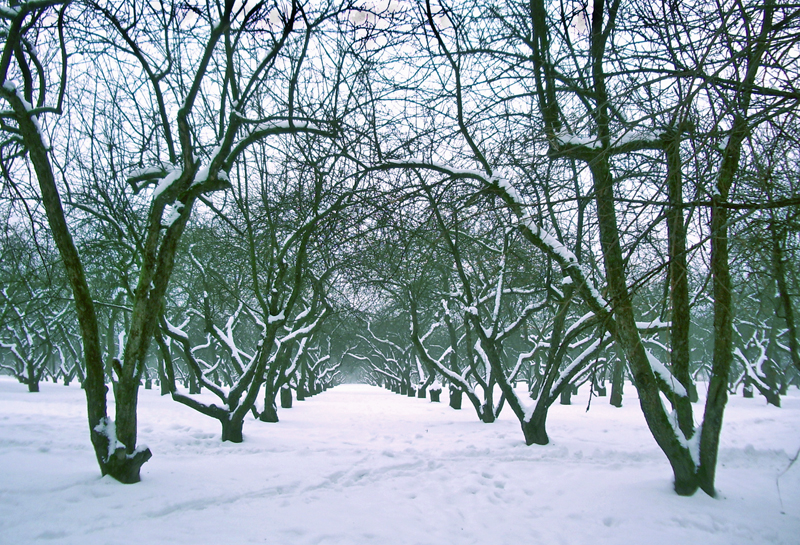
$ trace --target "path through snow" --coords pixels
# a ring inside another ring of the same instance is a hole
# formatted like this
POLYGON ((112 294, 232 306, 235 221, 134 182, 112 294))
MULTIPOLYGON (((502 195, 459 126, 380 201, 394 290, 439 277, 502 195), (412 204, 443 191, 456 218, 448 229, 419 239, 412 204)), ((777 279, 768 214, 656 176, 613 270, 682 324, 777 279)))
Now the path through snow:
POLYGON ((343 385, 280 412, 279 425, 246 420, 244 444, 222 444, 217 423, 150 390, 140 392, 140 443, 149 445, 155 457, 143 467, 141 484, 121 485, 108 478, 100 478, 88 440, 83 393, 79 388, 44 383, 40 394, 30 394, 18 383, 0 376, 0 544, 54 543, 73 544, 335 544, 634 544, 701 544, 779 543, 796 545, 800 539, 800 461, 780 478, 780 498, 775 481, 800 447, 800 391, 793 389, 779 410, 760 401, 733 397, 726 416, 718 474, 719 500, 700 494, 683 499, 672 493, 669 467, 647 430, 629 385, 624 409, 612 409, 604 398, 593 398, 590 412, 585 412, 588 392, 583 388, 574 406, 554 406, 550 419, 551 445, 525 447, 517 421, 507 412, 495 424, 480 424, 470 406, 455 412, 445 404, 399 396, 367 385, 343 385))

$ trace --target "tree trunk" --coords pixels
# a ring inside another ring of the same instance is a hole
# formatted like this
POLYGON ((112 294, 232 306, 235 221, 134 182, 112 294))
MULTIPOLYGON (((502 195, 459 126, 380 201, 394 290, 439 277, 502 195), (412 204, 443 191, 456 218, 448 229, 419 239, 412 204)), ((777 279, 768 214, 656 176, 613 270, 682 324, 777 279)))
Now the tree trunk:
MULTIPOLYGON (((624 352, 633 372, 635 385, 639 394, 640 405, 649 429, 661 449, 667 457, 673 469, 675 491, 680 495, 691 495, 698 489, 698 483, 695 464, 688 449, 679 442, 662 402, 656 379, 640 337, 626 280, 625 265, 619 238, 613 190, 613 179, 607 157, 599 154, 590 165, 594 185, 601 244, 614 319, 612 335, 624 352)), ((608 129, 602 119, 598 122, 602 133, 608 129)))
POLYGON ((124 484, 132 484, 141 481, 140 472, 141 466, 149 460, 152 456, 150 449, 138 450, 131 454, 125 452, 125 449, 119 447, 108 459, 103 468, 105 474, 109 475, 124 484))
POLYGON ((623 399, 624 379, 625 371, 625 361, 619 357, 617 357, 613 366, 612 387, 610 399, 610 404, 615 407, 620 408, 622 407, 623 399))
POLYGON ((605 386, 595 385, 594 388, 595 392, 598 397, 605 397, 607 394, 607 389, 605 386))
POLYGON ((259 420, 263 422, 272 423, 278 423, 279 421, 276 404, 274 398, 273 398, 271 402, 265 405, 264 409, 259 416, 259 420))
POLYGON ((751 380, 749 376, 745 374, 743 381, 743 398, 753 398, 754 396, 753 385, 751 380))
POLYGON ((452 409, 461 410, 463 393, 461 389, 452 385, 451 384, 449 390, 450 394, 449 405, 452 409))
MULTIPOLYGON (((683 211, 683 191, 680 150, 680 131, 676 130, 665 138, 665 151, 667 159, 667 178, 669 206, 667 210, 669 265, 669 280, 672 309, 670 332, 671 352, 671 372, 689 393, 693 384, 689 369, 690 357, 689 337, 691 320, 687 262, 686 257, 686 236, 683 211)), ((676 411, 679 426, 687 439, 694 435, 694 424, 690 397, 674 396, 671 400, 676 411)))
POLYGON ((38 378, 39 376, 33 361, 29 360, 26 365, 27 369, 27 375, 26 384, 27 384, 29 393, 36 393, 40 391, 39 381, 38 378))
POLYGON ((116 430, 118 441, 125 445, 127 454, 132 454, 136 446, 137 436, 137 414, 139 379, 136 377, 129 378, 125 377, 121 377, 118 383, 115 391, 116 415, 116 430))
POLYGON ((282 387, 281 390, 281 408, 287 409, 292 407, 293 398, 291 390, 289 387, 282 387))
POLYGON ((700 463, 698 474, 701 488, 709 495, 715 496, 715 475, 720 435, 724 411, 727 401, 727 387, 732 358, 733 335, 732 326, 732 287, 729 265, 728 234, 728 209, 720 205, 728 200, 731 187, 739 165, 742 143, 751 129, 747 117, 754 85, 765 50, 768 46, 775 0, 765 0, 761 30, 752 48, 748 47, 747 71, 737 101, 736 112, 724 152, 716 187, 712 192, 711 207, 711 270, 713 282, 714 306, 714 351, 711 374, 700 441, 700 463))
POLYGON ((197 376, 193 368, 190 365, 187 371, 188 375, 189 389, 189 394, 195 395, 201 393, 201 387, 197 376))
POLYGON ((232 420, 229 418, 221 420, 222 428, 222 441, 229 441, 233 443, 243 443, 243 419, 237 418, 232 420))
POLYGON ((542 409, 534 411, 530 419, 522 422, 522 429, 526 444, 530 446, 531 444, 544 445, 549 444, 549 438, 546 429, 546 425, 548 408, 547 404, 543 404, 542 409))
POLYGON ((791 360, 796 370, 800 373, 800 346, 798 342, 795 322, 793 305, 786 281, 786 274, 783 255, 783 251, 781 245, 781 235, 777 227, 774 223, 771 227, 773 247, 772 257, 774 273, 775 273, 780 303, 775 309, 781 308, 784 314, 783 318, 786 323, 791 360))
MULTIPOLYGON (((485 423, 493 423, 495 419, 493 396, 494 392, 494 382, 491 370, 488 382, 484 390, 484 401, 481 412, 481 420, 485 423)), ((491 351, 487 348, 487 352, 491 351)), ((491 357, 488 353, 487 356, 491 357)))
POLYGON ((269 378, 264 385, 265 392, 264 399, 264 409, 259 416, 259 420, 263 422, 275 423, 279 422, 277 411, 276 400, 275 400, 277 392, 274 389, 269 378))
POLYGON ((708 390, 703 427, 701 431, 701 464, 699 470, 701 487, 711 496, 715 496, 714 484, 720 432, 724 410, 728 397, 727 392, 728 376, 732 361, 732 302, 728 252, 728 209, 717 205, 718 200, 727 200, 727 190, 723 195, 712 196, 712 212, 711 229, 712 237, 711 266, 713 281, 714 307, 714 348, 711 377, 708 390))
POLYGON ((53 238, 58 249, 72 290, 81 335, 86 371, 86 376, 82 383, 87 399, 87 413, 91 439, 102 475, 108 474, 124 483, 138 482, 141 465, 151 457, 150 450, 142 451, 131 457, 114 455, 109 456, 109 437, 99 431, 107 420, 106 385, 97 317, 92 297, 81 261, 68 227, 45 144, 37 127, 21 99, 14 91, 2 87, 0 91, 10 103, 18 123, 18 128, 37 176, 44 206, 53 238))

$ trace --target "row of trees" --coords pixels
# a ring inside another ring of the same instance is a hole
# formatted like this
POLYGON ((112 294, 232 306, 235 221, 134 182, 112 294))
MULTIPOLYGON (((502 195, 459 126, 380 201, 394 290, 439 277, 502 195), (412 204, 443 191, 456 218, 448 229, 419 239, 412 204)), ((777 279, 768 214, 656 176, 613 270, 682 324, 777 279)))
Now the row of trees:
POLYGON ((151 453, 136 447, 136 405, 139 385, 157 374, 172 398, 221 422, 223 440, 241 441, 245 416, 277 422, 277 398, 282 391, 315 392, 338 372, 423 391, 449 384, 454 407, 465 395, 482 421, 491 423, 506 404, 518 418, 527 444, 545 444, 548 407, 586 380, 598 391, 611 381, 611 401, 618 404, 627 367, 650 430, 672 466, 678 494, 713 493, 718 442, 728 391, 743 383, 775 403, 800 368, 794 309, 798 287, 796 54, 800 12, 773 0, 679 4, 573 0, 494 3, 348 2, 322 4, 216 1, 200 6, 176 3, 35 0, 2 8, 5 42, 0 64, 3 142, 2 147, 4 235, 4 265, 2 366, 31 385, 48 373, 80 378, 86 390, 91 437, 102 472, 132 483, 151 453), (220 403, 206 403, 173 387, 177 378, 216 394, 220 403), (111 419, 105 406, 108 381, 113 383, 117 414, 111 419), (695 406, 697 382, 708 390, 702 410, 695 406), (530 396, 513 387, 518 380, 529 384, 530 396))

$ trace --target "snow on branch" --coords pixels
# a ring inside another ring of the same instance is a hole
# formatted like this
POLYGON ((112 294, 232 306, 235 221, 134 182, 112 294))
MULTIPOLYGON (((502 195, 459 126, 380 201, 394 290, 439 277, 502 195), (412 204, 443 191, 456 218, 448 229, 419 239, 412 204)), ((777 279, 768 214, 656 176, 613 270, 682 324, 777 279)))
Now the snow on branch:
POLYGON ((225 159, 222 169, 229 170, 235 161, 247 147, 257 141, 270 136, 277 135, 298 134, 302 133, 313 134, 330 138, 335 138, 336 134, 332 131, 323 129, 312 123, 299 121, 290 120, 281 122, 267 122, 258 124, 249 131, 239 140, 232 147, 232 149, 225 159))
POLYGON ((582 316, 576 321, 565 331, 564 336, 565 338, 569 338, 572 333, 577 330, 581 328, 587 322, 592 319, 596 315, 592 312, 588 312, 582 316))
POLYGON ((762 345, 760 345, 761 351, 760 355, 754 366, 745 356, 737 346, 734 350, 734 355, 741 360, 747 371, 746 373, 748 377, 756 383, 760 390, 770 391, 772 389, 761 379, 757 370, 761 370, 761 367, 766 360, 766 351, 762 345))
POLYGON ((502 340, 508 337, 522 325, 532 314, 541 310, 549 303, 546 299, 545 300, 536 302, 536 301, 529 303, 519 314, 516 319, 508 325, 498 337, 498 340, 502 340))
MULTIPOLYGON (((329 374, 333 375, 342 365, 342 360, 329 367, 324 368, 317 376, 317 380, 321 380, 328 376, 329 374)), ((327 357, 321 359, 318 363, 319 364, 330 360, 330 356, 325 356, 327 357)))
POLYGON ((300 360, 305 351, 305 346, 309 337, 303 337, 300 342, 296 353, 291 359, 290 365, 284 372, 284 376, 287 378, 291 377, 296 371, 300 360))
POLYGON ((570 380, 571 376, 581 368, 585 366, 586 362, 591 356, 595 354, 602 344, 610 338, 610 334, 606 333, 599 337, 582 352, 569 363, 556 380, 548 393, 548 397, 552 395, 552 392, 556 392, 561 384, 566 381, 570 380))
POLYGON ((649 322, 636 322, 636 327, 642 333, 653 333, 670 329, 672 326, 672 321, 666 321, 668 322, 662 321, 659 317, 649 322))
POLYGON ((540 344, 537 344, 531 351, 518 354, 517 362, 515 366, 509 376, 508 379, 509 382, 513 382, 516 378, 520 371, 522 367, 523 363, 533 358, 540 347, 540 344))
POLYGON ((664 403, 662 398, 661 401, 663 409, 672 428, 676 438, 683 448, 685 448, 689 453, 696 468, 700 466, 700 441, 702 428, 702 424, 698 426, 692 437, 687 438, 681 429, 679 424, 677 412, 668 410, 664 403))
POLYGON ((581 136, 562 131, 554 135, 555 156, 566 154, 570 152, 590 156, 602 151, 612 154, 619 154, 648 149, 662 149, 664 145, 664 135, 648 129, 633 129, 623 132, 618 136, 610 136, 608 148, 605 148, 603 141, 595 135, 581 136))
POLYGON ((595 312, 604 315, 610 312, 610 306, 594 285, 588 272, 579 264, 576 256, 550 233, 538 225, 533 217, 524 211, 526 206, 521 196, 509 181, 495 176, 490 176, 480 170, 456 169, 441 163, 414 159, 404 161, 391 161, 367 169, 367 171, 389 170, 398 168, 407 169, 427 169, 456 178, 474 179, 499 192, 509 202, 513 204, 514 211, 518 216, 518 224, 525 229, 535 245, 555 260, 577 285, 586 301, 595 312))
POLYGON ((394 374, 379 367, 369 358, 358 357, 354 355, 357 359, 367 359, 375 371, 385 376, 398 382, 403 382, 402 379, 394 374))
POLYGON ((306 336, 312 333, 318 326, 327 316, 328 312, 328 308, 323 308, 319 315, 313 322, 302 328, 292 331, 288 336, 283 338, 282 341, 291 340, 300 336, 306 336))
MULTIPOLYGON (((400 346, 393 342, 388 339, 381 339, 371 331, 371 326, 368 322, 367 329, 371 335, 375 340, 379 342, 387 345, 397 350, 401 354, 405 352, 400 346)), ((366 340, 366 338, 362 337, 366 340)))
POLYGON ((655 357, 649 350, 645 349, 646 355, 651 368, 659 382, 670 391, 681 397, 688 397, 688 393, 684 387, 658 358, 655 357))
POLYGON ((429 329, 420 339, 421 342, 425 342, 435 331, 437 329, 442 325, 442 321, 439 321, 432 323, 429 329))

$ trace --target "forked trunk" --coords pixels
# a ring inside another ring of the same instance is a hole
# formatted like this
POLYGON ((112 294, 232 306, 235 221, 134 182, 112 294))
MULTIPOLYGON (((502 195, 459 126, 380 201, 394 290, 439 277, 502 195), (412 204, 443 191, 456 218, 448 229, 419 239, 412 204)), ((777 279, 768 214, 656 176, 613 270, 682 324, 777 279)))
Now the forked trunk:
POLYGON ((545 445, 549 444, 549 438, 546 429, 546 424, 548 408, 546 403, 536 407, 529 421, 522 421, 522 429, 526 445, 538 444, 536 445, 545 445))
POLYGON ((20 134, 24 142, 39 183, 43 203, 53 238, 58 249, 72 290, 82 341, 86 372, 82 385, 86 392, 88 420, 91 439, 102 474, 111 476, 124 483, 138 483, 140 467, 152 456, 149 450, 140 451, 129 457, 121 448, 110 456, 109 449, 109 438, 100 431, 107 420, 107 409, 105 377, 97 317, 92 296, 87 283, 84 269, 67 224, 62 204, 45 144, 37 126, 18 94, 10 89, 2 88, 2 92, 14 111, 20 134))
POLYGON ((124 449, 120 448, 113 455, 109 456, 107 461, 101 464, 102 473, 111 477, 124 484, 132 484, 141 481, 140 472, 142 465, 152 457, 150 449, 138 450, 132 454, 125 453, 124 449))
POLYGON ((625 263, 619 238, 613 189, 613 180, 607 158, 601 155, 590 166, 594 184, 601 244, 614 319, 612 334, 616 343, 621 347, 632 369, 635 386, 639 394, 640 405, 649 429, 661 449, 667 457, 673 469, 675 491, 680 495, 692 495, 697 489, 699 484, 695 464, 688 449, 680 443, 662 403, 660 391, 637 327, 625 274, 625 263))

